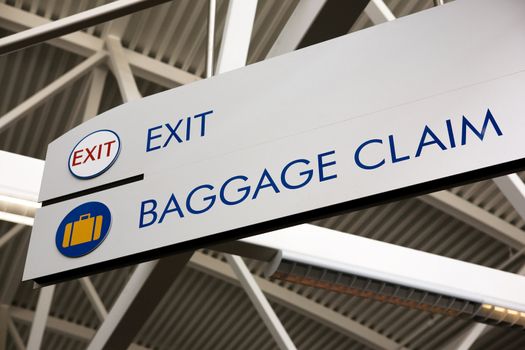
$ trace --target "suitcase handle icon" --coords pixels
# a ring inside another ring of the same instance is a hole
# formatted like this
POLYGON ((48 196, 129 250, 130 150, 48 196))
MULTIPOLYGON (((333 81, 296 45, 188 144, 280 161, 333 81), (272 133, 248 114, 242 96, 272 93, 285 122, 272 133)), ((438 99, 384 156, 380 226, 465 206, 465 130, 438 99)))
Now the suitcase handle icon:
POLYGON ((102 215, 92 217, 90 213, 80 215, 78 220, 66 224, 63 238, 62 247, 65 248, 97 240, 100 238, 103 218, 102 215))

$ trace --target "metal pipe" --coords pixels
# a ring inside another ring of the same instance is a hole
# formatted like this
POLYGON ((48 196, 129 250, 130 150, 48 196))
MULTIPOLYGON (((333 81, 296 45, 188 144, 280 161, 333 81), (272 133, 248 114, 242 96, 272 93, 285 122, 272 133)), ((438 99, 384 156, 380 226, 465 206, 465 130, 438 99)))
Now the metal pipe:
POLYGON ((171 0, 118 0, 108 4, 100 6, 36 27, 2 38, 0 38, 0 55, 18 50, 58 37, 120 17, 163 3, 171 0))

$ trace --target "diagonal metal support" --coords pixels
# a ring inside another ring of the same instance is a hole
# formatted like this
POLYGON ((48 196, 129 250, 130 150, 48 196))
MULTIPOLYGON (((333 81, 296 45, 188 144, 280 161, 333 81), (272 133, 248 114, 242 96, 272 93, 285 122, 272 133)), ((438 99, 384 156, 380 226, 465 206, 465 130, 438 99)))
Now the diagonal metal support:
POLYGON ((52 96, 60 91, 69 84, 75 81, 106 58, 106 52, 99 52, 88 58, 48 85, 44 88, 40 90, 22 103, 10 111, 0 118, 0 133, 4 130, 12 123, 28 115, 28 113, 52 96))
POLYGON ((116 78, 122 97, 125 102, 140 99, 141 95, 138 89, 128 61, 125 55, 119 38, 111 35, 107 37, 106 43, 109 53, 111 69, 116 78))
POLYGON ((152 305, 162 299, 181 272, 193 253, 193 252, 180 254, 154 261, 143 263, 139 265, 124 288, 108 315, 89 344, 88 350, 110 349, 115 350, 124 350, 128 348, 137 333, 155 309, 152 305))
POLYGON ((84 277, 79 279, 82 288, 86 294, 96 313, 98 317, 101 321, 104 321, 108 314, 106 309, 101 299, 96 290, 89 277, 84 277))
POLYGON ((374 25, 380 24, 386 22, 391 21, 395 19, 395 17, 389 8, 384 2, 383 0, 370 0, 368 4, 365 8, 364 11, 368 16, 374 25))
POLYGON ((24 350, 26 349, 23 341, 14 323, 11 318, 10 316, 8 322, 8 327, 9 333, 12 338, 15 345, 18 350, 24 350))
POLYGON ((306 33, 309 27, 310 27, 327 0, 301 0, 296 7, 265 58, 269 58, 290 52, 296 49, 306 33))
MULTIPOLYGON (((373 349, 379 349, 397 350, 403 348, 400 344, 373 330, 347 317, 316 302, 258 276, 253 276, 262 292, 270 299, 300 314, 310 318, 342 334, 358 341, 373 349)), ((189 267, 193 268, 211 275, 232 284, 239 285, 239 282, 230 265, 209 256, 196 252, 189 263, 189 267)))
POLYGON ((525 221, 525 184, 517 174, 511 174, 506 176, 495 178, 493 180, 496 185, 512 205, 521 218, 525 221))
POLYGON ((11 229, 1 236, 0 237, 0 249, 9 242, 15 237, 23 230, 25 226, 21 224, 17 224, 10 228, 11 229))
POLYGON ((248 54, 248 50, 257 6, 257 0, 231 0, 229 3, 218 60, 217 65, 217 72, 222 73, 245 66, 248 54))
POLYGON ((517 250, 522 249, 525 245, 525 232, 513 225, 505 221, 474 204, 448 191, 441 191, 418 197, 422 201, 462 221, 501 242, 517 250))
POLYGON ((29 337, 28 346, 27 345, 28 350, 35 350, 40 349, 48 317, 51 304, 55 289, 55 285, 45 287, 41 288, 34 317, 29 337))
POLYGON ((100 107, 100 104, 107 74, 107 69, 104 67, 95 67, 91 73, 91 79, 89 88, 85 107, 82 118, 82 122, 86 121, 97 115, 100 107))
POLYGON ((225 254, 227 260, 255 308, 273 337, 280 349, 286 350, 295 349, 296 348, 293 342, 258 285, 253 276, 240 256, 225 254))

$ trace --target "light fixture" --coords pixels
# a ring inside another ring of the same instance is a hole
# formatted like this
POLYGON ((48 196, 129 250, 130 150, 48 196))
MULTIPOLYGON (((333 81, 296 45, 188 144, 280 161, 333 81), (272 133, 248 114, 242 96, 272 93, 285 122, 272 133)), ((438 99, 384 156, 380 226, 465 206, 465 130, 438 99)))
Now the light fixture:
POLYGON ((261 258, 267 262, 265 274, 269 277, 314 287, 443 315, 473 320, 489 324, 525 328, 525 277, 523 276, 412 249, 311 225, 301 225, 243 239, 229 246, 229 252, 250 257, 261 258), (251 254, 257 246, 267 252, 258 256, 251 254), (274 254, 267 254, 270 249, 274 254))

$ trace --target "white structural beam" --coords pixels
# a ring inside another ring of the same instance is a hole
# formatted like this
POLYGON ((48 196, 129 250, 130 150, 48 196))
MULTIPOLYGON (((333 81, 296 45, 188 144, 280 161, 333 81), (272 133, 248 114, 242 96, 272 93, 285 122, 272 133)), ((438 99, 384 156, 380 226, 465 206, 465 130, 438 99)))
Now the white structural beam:
POLYGON ((327 0, 301 0, 296 7, 265 58, 269 58, 290 52, 296 49, 299 44, 326 1, 327 0))
MULTIPOLYGON (((364 344, 374 349, 388 349, 397 350, 402 348, 398 343, 351 319, 316 302, 258 276, 254 276, 256 283, 268 298, 286 307, 312 319, 322 324, 364 344)), ((234 285, 240 285, 230 265, 202 253, 196 252, 190 261, 189 266, 198 270, 212 275, 234 285)))
POLYGON ((96 290, 89 277, 84 277, 79 279, 82 288, 86 294, 98 317, 102 322, 107 316, 107 311, 101 299, 96 290))
POLYGON ((10 316, 8 323, 8 329, 9 333, 12 338, 15 345, 18 350, 25 350, 26 348, 24 343, 10 316))
MULTIPOLYGON (((90 339, 94 336, 95 332, 93 329, 83 326, 52 316, 48 316, 46 326, 49 331, 70 337, 76 340, 81 340, 86 341, 90 339)), ((35 316, 35 312, 30 310, 14 306, 10 307, 10 315, 12 319, 25 324, 31 324, 35 316)))
MULTIPOLYGON (((374 349, 401 349, 399 344, 367 327, 316 302, 258 276, 254 276, 255 281, 268 298, 278 303, 339 332, 344 335, 368 345, 374 349)), ((188 263, 189 267, 211 275, 239 287, 240 283, 230 265, 197 251, 188 263)), ((85 341, 94 338, 95 330, 54 317, 48 316, 47 327, 50 331, 72 337, 72 338, 85 341)), ((10 307, 10 314, 13 319, 26 324, 30 324, 36 312, 18 307, 10 307)), ((136 348, 132 344, 128 349, 136 348)))
POLYGON ((107 74, 107 69, 104 67, 95 67, 91 73, 91 79, 88 91, 85 108, 83 113, 82 122, 84 122, 92 118, 97 115, 99 109, 106 78, 107 74))
POLYGON ((248 55, 248 51, 257 5, 257 0, 230 0, 227 13, 217 65, 217 73, 223 73, 244 66, 248 55))
POLYGON ((517 227, 505 221, 474 204, 448 191, 441 191, 422 196, 418 198, 424 202, 468 224, 482 232, 505 244, 518 250, 522 249, 525 245, 525 232, 517 227))
POLYGON ((120 39, 122 38, 126 30, 128 25, 131 18, 131 16, 126 16, 112 21, 107 24, 107 28, 103 36, 104 39, 110 36, 118 37, 120 39))
MULTIPOLYGON (((11 305, 15 297, 19 287, 23 272, 23 268, 25 259, 25 250, 22 250, 11 259, 9 263, 9 268, 3 272, 2 277, 3 282, 0 287, 0 304, 4 304, 11 305)), ((17 246, 22 247, 26 247, 30 236, 26 234, 20 237, 17 246)))
POLYGON ((241 285, 248 295, 252 303, 255 307, 259 315, 270 332, 280 349, 287 350, 296 348, 293 342, 261 290, 257 284, 254 277, 249 270, 240 256, 226 254, 226 258, 240 282, 241 285))
POLYGON ((391 21, 395 19, 395 17, 389 8, 384 2, 383 0, 370 0, 364 11, 368 16, 374 25, 380 24, 386 22, 391 21))
POLYGON ((130 279, 119 296, 111 310, 111 317, 107 317, 91 341, 87 349, 90 350, 98 350, 108 346, 107 345, 110 338, 117 328, 119 323, 124 317, 133 302, 137 297, 139 293, 147 283, 148 279, 154 270, 158 262, 157 260, 153 261, 147 262, 138 265, 136 269, 133 273, 130 279))
POLYGON ((476 323, 471 326, 464 332, 443 347, 443 350, 469 350, 474 343, 489 327, 487 324, 476 323))
POLYGON ((177 67, 172 66, 132 50, 124 49, 124 52, 134 74, 139 77, 165 87, 169 88, 190 83, 201 79, 201 78, 177 67))
MULTIPOLYGON (((47 330, 59 334, 81 341, 88 341, 93 338, 96 332, 95 330, 84 326, 51 316, 49 316, 47 320, 47 330)), ((34 312, 30 310, 18 307, 10 307, 10 314, 11 318, 25 324, 31 324, 34 317, 34 312)), ((135 344, 131 344, 128 348, 128 350, 146 350, 149 348, 135 344)), ((20 342, 14 339, 18 349, 23 350, 25 349, 23 342, 19 334, 18 336, 20 342)), ((12 320, 9 325, 10 332, 13 337, 14 332, 18 333, 12 320)))
POLYGON ((0 54, 3 54, 43 42, 50 39, 74 32, 81 29, 105 22, 111 19, 116 18, 154 6, 171 0, 117 0, 110 3, 99 6, 38 26, 0 39, 0 54))
POLYGON ((106 52, 100 52, 91 56, 39 91, 0 118, 0 132, 4 130, 12 123, 27 115, 32 110, 52 96, 60 91, 69 84, 73 82, 82 76, 87 72, 106 58, 106 52))
POLYGON ((25 226, 21 224, 17 224, 12 227, 4 234, 0 237, 0 249, 12 239, 17 236, 22 231, 24 227, 25 226))
POLYGON ((46 325, 53 296, 54 295, 55 285, 45 287, 41 288, 40 293, 38 299, 36 310, 32 324, 28 342, 28 350, 35 350, 40 349, 46 325))
POLYGON ((506 176, 495 178, 493 180, 500 190, 505 196, 523 220, 525 220, 525 184, 517 174, 512 174, 506 176))
MULTIPOLYGON (((183 70, 128 49, 123 50, 130 64, 134 74, 142 78, 168 88, 178 85, 190 83, 200 79, 201 78, 183 70)), ((48 41, 52 45, 76 54, 87 57, 103 49, 104 45, 104 40, 80 31, 48 41)), ((0 4, 0 27, 13 31, 19 31, 51 22, 47 19, 39 16, 5 4, 0 4)))
POLYGON ((154 261, 139 264, 102 324, 91 341, 87 349, 92 350, 106 349, 123 350, 127 349, 134 337, 154 310, 153 304, 162 298, 183 269, 193 252, 180 254, 154 261))
POLYGON ((127 58, 125 54, 119 38, 110 34, 106 40, 106 44, 109 52, 109 59, 111 68, 116 79, 124 102, 141 99, 141 95, 139 91, 134 78, 127 58))

